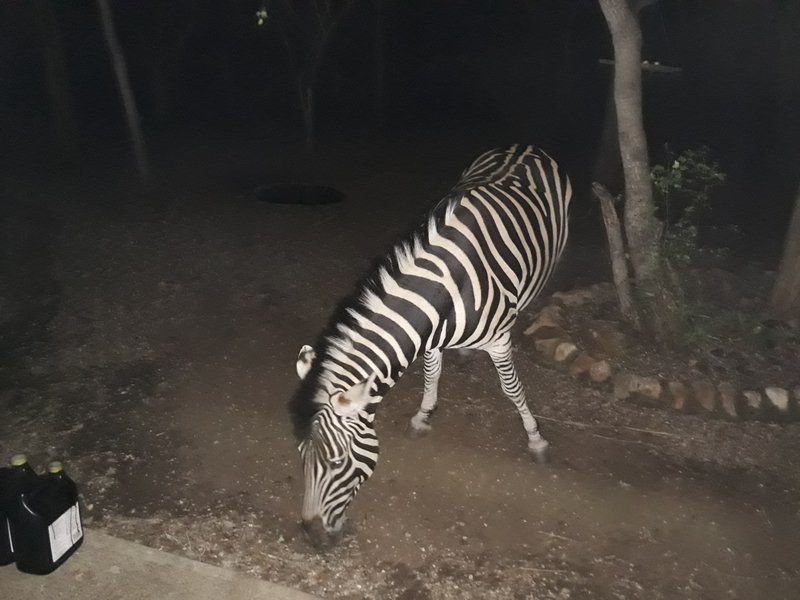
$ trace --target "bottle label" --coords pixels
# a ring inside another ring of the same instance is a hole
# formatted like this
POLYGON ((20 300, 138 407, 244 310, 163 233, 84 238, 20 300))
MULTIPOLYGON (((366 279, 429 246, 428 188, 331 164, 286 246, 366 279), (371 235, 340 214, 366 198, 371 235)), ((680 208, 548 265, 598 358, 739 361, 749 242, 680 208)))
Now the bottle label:
POLYGON ((82 530, 78 502, 67 510, 50 525, 48 529, 51 552, 53 562, 57 561, 81 539, 83 534, 82 530))

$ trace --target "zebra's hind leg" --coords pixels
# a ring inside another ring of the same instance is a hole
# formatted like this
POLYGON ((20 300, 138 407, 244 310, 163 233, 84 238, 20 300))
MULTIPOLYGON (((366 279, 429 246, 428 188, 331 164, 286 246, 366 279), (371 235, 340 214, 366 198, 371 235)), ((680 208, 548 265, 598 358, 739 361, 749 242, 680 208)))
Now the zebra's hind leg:
POLYGON ((504 394, 513 402, 519 413, 528 437, 528 448, 537 462, 542 463, 548 462, 549 458, 548 449, 550 444, 540 435, 537 422, 531 413, 526 400, 524 389, 519 379, 513 363, 510 334, 506 333, 494 344, 486 349, 496 367, 504 394))
POLYGON ((423 397, 420 408, 412 418, 406 430, 407 437, 416 438, 426 435, 431 429, 429 419, 436 407, 438 396, 438 383, 442 368, 442 350, 434 349, 424 353, 423 359, 424 369, 424 386, 423 397))

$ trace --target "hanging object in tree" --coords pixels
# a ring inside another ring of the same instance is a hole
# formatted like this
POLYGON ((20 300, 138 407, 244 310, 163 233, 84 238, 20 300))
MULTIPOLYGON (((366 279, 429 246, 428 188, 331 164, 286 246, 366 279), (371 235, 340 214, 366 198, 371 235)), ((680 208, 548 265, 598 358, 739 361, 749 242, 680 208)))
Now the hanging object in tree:
POLYGON ((266 22, 268 18, 268 14, 266 4, 265 2, 256 12, 255 17, 256 15, 257 26, 263 26, 266 22))

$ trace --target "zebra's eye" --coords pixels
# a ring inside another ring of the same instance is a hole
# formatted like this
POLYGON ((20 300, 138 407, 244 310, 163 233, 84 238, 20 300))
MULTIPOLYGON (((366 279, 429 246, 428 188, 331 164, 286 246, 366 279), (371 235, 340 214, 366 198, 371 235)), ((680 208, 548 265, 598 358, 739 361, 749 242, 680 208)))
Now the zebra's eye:
POLYGON ((334 468, 337 468, 342 467, 345 461, 344 458, 337 458, 339 459, 334 459, 329 461, 329 465, 334 468))

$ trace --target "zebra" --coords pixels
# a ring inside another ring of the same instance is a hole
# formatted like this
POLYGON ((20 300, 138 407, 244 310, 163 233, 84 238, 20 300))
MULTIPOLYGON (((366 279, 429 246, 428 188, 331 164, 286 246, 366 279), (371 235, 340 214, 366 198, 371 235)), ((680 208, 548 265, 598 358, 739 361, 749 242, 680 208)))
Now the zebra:
POLYGON ((532 146, 516 145, 483 153, 465 170, 456 186, 435 206, 417 230, 397 244, 357 288, 357 294, 334 315, 316 347, 302 346, 295 366, 302 383, 289 404, 303 465, 305 489, 301 523, 312 544, 323 549, 341 540, 346 508, 376 467, 379 446, 374 424, 377 405, 419 355, 423 357, 424 387, 421 405, 407 427, 412 437, 430 432, 430 417, 436 407, 443 349, 481 349, 488 353, 498 373, 503 392, 517 408, 528 439, 528 448, 538 462, 546 461, 548 447, 529 408, 513 362, 510 332, 520 311, 543 289, 564 249, 568 234, 568 210, 573 190, 568 177, 548 154, 532 146))

